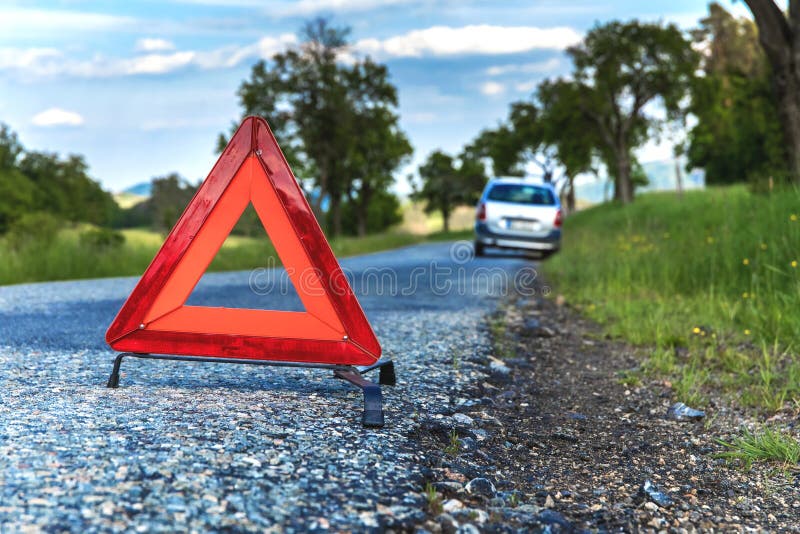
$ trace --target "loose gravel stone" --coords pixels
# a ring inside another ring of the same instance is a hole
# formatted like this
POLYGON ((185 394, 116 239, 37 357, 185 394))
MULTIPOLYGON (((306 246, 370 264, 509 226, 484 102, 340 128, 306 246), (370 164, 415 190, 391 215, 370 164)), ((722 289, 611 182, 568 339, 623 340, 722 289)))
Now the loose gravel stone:
POLYGON ((493 483, 485 478, 474 478, 464 487, 468 494, 482 496, 488 498, 495 497, 496 489, 493 483))
POLYGON ((681 402, 676 402, 670 406, 667 412, 667 418, 679 421, 697 421, 702 419, 706 416, 704 411, 694 409, 681 402))
POLYGON ((663 492, 650 480, 645 480, 640 488, 639 493, 642 498, 648 499, 660 507, 667 507, 672 506, 673 502, 669 495, 663 492))

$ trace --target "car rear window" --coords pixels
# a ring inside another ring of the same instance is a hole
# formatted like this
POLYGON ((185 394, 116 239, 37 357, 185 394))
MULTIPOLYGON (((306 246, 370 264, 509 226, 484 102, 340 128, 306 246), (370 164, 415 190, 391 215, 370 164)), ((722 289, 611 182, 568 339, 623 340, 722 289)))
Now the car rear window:
POLYGON ((490 190, 487 196, 488 200, 495 201, 537 205, 551 206, 555 205, 555 197, 550 189, 533 185, 513 184, 496 184, 490 190))

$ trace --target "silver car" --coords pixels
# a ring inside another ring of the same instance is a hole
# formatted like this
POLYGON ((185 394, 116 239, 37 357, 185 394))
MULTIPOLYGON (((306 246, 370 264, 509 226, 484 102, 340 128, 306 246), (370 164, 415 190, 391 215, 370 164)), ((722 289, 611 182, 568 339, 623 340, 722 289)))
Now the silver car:
POLYGON ((483 256, 486 247, 495 247, 539 252, 541 256, 546 257, 560 250, 561 238, 562 212, 559 198, 551 184, 528 181, 522 178, 497 178, 490 181, 486 186, 477 205, 475 229, 475 256, 483 256))

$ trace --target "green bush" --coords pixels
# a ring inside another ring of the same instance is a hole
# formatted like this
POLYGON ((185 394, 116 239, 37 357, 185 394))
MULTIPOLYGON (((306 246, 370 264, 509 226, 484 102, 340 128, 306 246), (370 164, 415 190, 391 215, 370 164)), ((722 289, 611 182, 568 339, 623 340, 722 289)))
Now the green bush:
POLYGON ((80 244, 97 251, 112 249, 119 249, 125 244, 125 236, 120 232, 106 228, 92 228, 81 233, 79 237, 80 244))
MULTIPOLYGON (((383 232, 392 226, 401 223, 403 218, 400 203, 396 196, 389 192, 376 191, 366 209, 366 230, 368 234, 383 232)), ((347 235, 358 235, 358 220, 356 208, 349 200, 342 205, 342 221, 343 233, 347 235)))
POLYGON ((45 212, 33 212, 22 215, 11 224, 6 236, 6 241, 9 247, 13 250, 19 250, 26 248, 37 246, 46 246, 51 244, 55 239, 59 231, 63 226, 63 222, 52 214, 45 212))

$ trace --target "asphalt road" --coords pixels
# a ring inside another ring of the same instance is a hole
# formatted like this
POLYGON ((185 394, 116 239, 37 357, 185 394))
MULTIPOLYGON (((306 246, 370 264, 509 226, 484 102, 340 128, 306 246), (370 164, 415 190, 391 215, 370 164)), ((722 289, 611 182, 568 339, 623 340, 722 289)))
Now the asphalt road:
MULTIPOLYGON (((341 261, 388 357, 396 361, 399 385, 384 390, 387 427, 376 431, 360 427, 361 392, 322 371, 199 363, 126 360, 119 390, 104 388, 115 354, 104 344, 104 332, 137 279, 124 278, 0 287, 0 532, 30 526, 86 532, 129 529, 162 531, 234 528, 248 530, 378 529, 415 522, 423 505, 419 460, 424 451, 417 450, 409 436, 421 419, 440 413, 461 385, 481 379, 482 370, 458 362, 489 349, 484 319, 510 287, 531 287, 535 264, 519 256, 501 255, 473 260, 468 243, 425 244, 341 261)), ((298 310, 299 302, 279 270, 207 274, 190 297, 189 304, 298 310)))

